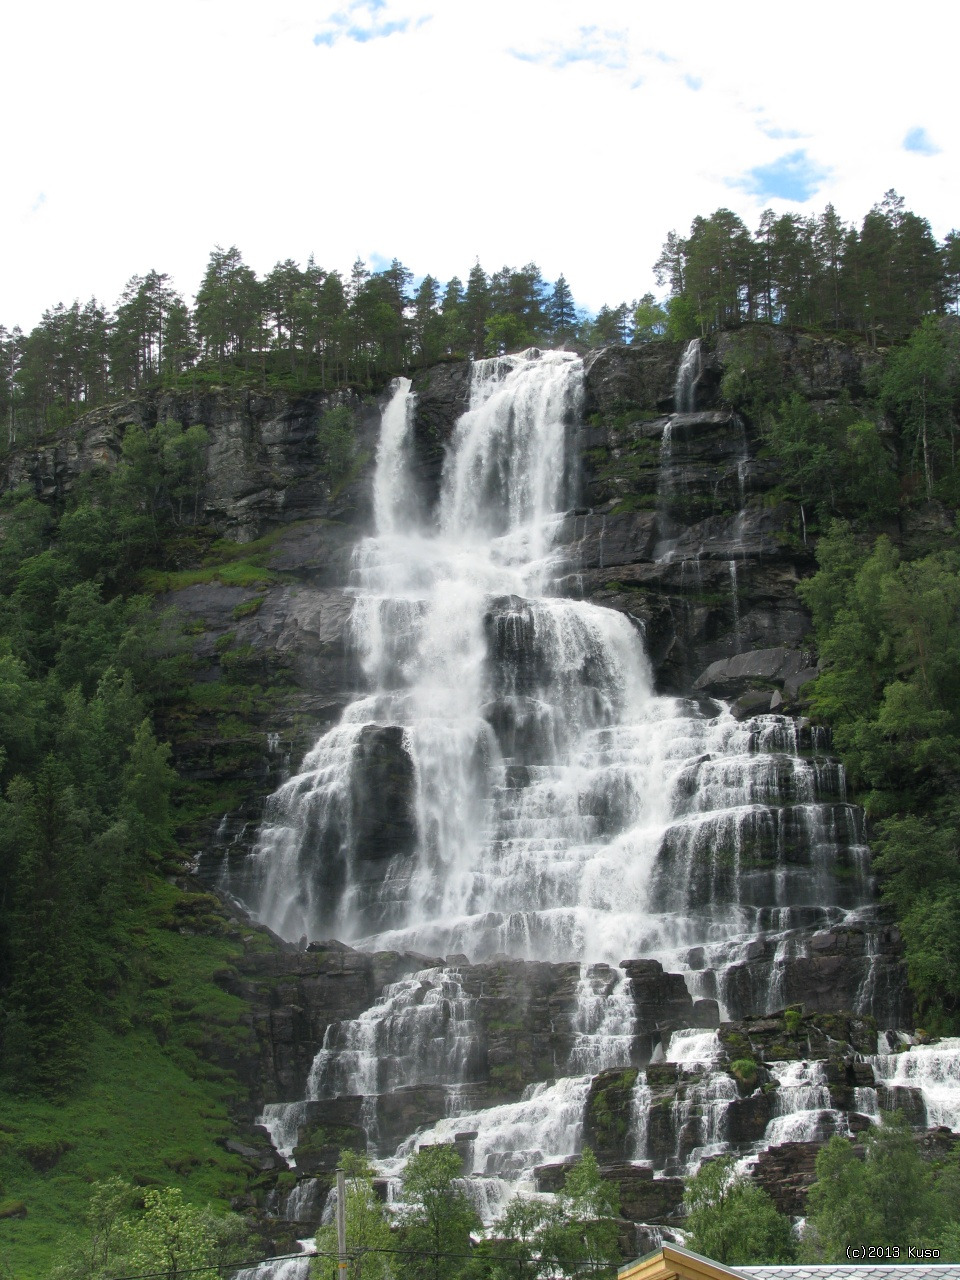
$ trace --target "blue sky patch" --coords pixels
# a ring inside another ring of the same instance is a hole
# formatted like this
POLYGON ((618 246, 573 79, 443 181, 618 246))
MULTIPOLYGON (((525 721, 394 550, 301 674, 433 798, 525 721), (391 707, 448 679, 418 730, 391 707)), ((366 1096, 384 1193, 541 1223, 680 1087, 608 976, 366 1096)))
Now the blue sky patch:
POLYGON ((903 149, 915 153, 928 156, 939 154, 941 149, 931 138, 925 129, 921 127, 915 127, 908 131, 902 143, 903 149))
POLYGON ((550 43, 537 50, 509 49, 510 55, 523 62, 560 69, 579 64, 591 64, 609 69, 619 70, 627 66, 624 48, 625 32, 603 29, 593 26, 580 27, 577 42, 570 44, 550 43))
MULTIPOLYGON (((313 45, 331 47, 343 38, 362 44, 378 39, 405 32, 411 28, 410 18, 390 19, 380 16, 386 7, 386 0, 353 0, 344 9, 333 12, 326 20, 324 29, 313 36, 313 45)), ((414 30, 430 19, 425 15, 414 23, 414 30)))
POLYGON ((774 126, 767 127, 761 126, 765 135, 770 138, 776 140, 794 140, 804 136, 800 131, 774 126))
POLYGON ((804 150, 797 150, 782 156, 769 164, 756 166, 733 184, 743 188, 761 199, 775 198, 804 203, 814 195, 823 181, 829 176, 829 171, 812 160, 804 150))

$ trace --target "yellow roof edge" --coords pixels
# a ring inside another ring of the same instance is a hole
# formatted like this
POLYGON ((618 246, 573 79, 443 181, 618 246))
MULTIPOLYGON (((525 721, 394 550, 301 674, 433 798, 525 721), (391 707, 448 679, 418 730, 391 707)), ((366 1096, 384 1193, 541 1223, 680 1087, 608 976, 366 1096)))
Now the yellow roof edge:
POLYGON ((689 1250, 673 1245, 664 1245, 659 1249, 618 1271, 618 1280, 726 1280, 730 1276, 745 1280, 742 1273, 689 1250))

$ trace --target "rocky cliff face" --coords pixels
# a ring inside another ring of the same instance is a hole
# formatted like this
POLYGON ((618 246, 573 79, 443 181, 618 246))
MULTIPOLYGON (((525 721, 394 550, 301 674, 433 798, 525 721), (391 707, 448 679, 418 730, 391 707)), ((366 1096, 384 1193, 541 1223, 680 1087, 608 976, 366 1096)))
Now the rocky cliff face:
POLYGON ((368 462, 374 449, 380 417, 375 399, 364 400, 350 392, 312 393, 296 396, 231 389, 212 389, 204 391, 183 390, 151 391, 129 401, 95 410, 42 446, 17 452, 6 463, 5 488, 27 485, 43 498, 60 500, 73 489, 80 476, 98 468, 113 468, 120 459, 124 434, 133 425, 147 430, 164 421, 174 421, 186 428, 199 425, 208 431, 202 522, 235 541, 248 542, 280 524, 311 517, 349 521, 365 517, 364 485, 329 486, 317 439, 317 426, 324 412, 345 404, 356 416, 358 457, 368 462))

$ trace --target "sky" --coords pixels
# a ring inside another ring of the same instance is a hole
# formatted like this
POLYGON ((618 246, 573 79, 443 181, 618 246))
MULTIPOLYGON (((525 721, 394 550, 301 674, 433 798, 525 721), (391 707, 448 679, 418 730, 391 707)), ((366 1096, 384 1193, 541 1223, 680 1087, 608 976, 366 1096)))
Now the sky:
POLYGON ((669 230, 685 234, 695 216, 730 207, 754 230, 764 209, 817 214, 831 201, 846 222, 857 221, 893 186, 941 238, 960 222, 960 114, 956 105, 956 0, 918 0, 889 19, 867 0, 810 0, 791 5, 751 0, 688 0, 680 6, 645 0, 271 0, 35 0, 5 7, 0 24, 0 108, 4 122, 0 190, 0 325, 33 327, 46 307, 94 297, 113 307, 130 277, 156 268, 192 302, 213 245, 236 245, 259 275, 287 257, 346 272, 358 255, 374 270, 398 257, 416 276, 465 277, 477 258, 487 271, 536 261, 548 282, 564 274, 578 304, 591 311, 658 290, 651 269, 669 230))

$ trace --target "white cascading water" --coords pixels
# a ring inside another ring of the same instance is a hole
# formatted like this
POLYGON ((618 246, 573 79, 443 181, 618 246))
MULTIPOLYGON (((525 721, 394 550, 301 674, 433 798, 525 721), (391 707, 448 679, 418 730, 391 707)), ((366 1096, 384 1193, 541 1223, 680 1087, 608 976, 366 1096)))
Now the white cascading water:
POLYGON ((696 338, 689 341, 682 357, 675 380, 674 395, 674 408, 676 413, 693 413, 696 407, 696 387, 701 371, 701 340, 696 338))
MULTIPOLYGON (((865 1058, 873 1068, 879 1085, 886 1090, 905 1088, 917 1090, 922 1098, 928 1126, 946 1126, 955 1131, 960 1130, 960 1036, 943 1039, 932 1045, 914 1044, 896 1053, 881 1053, 865 1058)), ((879 1112, 877 1090, 864 1089, 859 1092, 858 1102, 866 1114, 876 1116, 879 1112)))
POLYGON ((777 1112, 768 1125, 761 1146, 768 1147, 787 1142, 823 1140, 837 1133, 846 1134, 849 1130, 844 1114, 833 1109, 823 1062, 793 1061, 773 1061, 766 1064, 778 1087, 775 1095, 777 1112))
MULTIPOLYGON (((551 593, 570 570, 569 553, 555 544, 563 513, 575 503, 574 447, 583 365, 569 352, 532 352, 475 363, 469 405, 449 442, 436 517, 419 509, 410 468, 413 401, 409 381, 400 380, 384 413, 374 487, 376 532, 356 547, 352 637, 366 686, 270 800, 246 893, 252 913, 286 939, 337 937, 358 948, 484 959, 497 955, 582 963, 567 1078, 531 1087, 520 1102, 473 1112, 454 1087, 469 1079, 476 1029, 455 966, 429 968, 388 988, 370 1011, 331 1028, 310 1074, 309 1098, 376 1094, 410 1084, 442 1084, 450 1090, 448 1117, 400 1147, 394 1170, 415 1145, 472 1133, 467 1169, 488 1218, 516 1185, 530 1187, 532 1167, 577 1153, 591 1074, 630 1065, 634 1012, 628 982, 616 967, 625 957, 657 957, 668 971, 684 973, 694 995, 717 998, 722 1014, 766 1011, 783 1005, 782 970, 813 930, 868 912, 872 891, 857 813, 845 800, 840 769, 800 742, 794 721, 769 714, 739 723, 724 706, 656 695, 638 626, 622 613, 551 593), (770 964, 750 967, 760 939, 772 949, 770 964)), ((696 1155, 720 1150, 724 1112, 737 1091, 732 1078, 712 1068, 716 1038, 699 1031, 674 1038, 669 1052, 703 1078, 691 1085, 689 1114, 676 1116, 678 1133, 697 1116, 696 1155)), ((269 1106, 263 1118, 279 1150, 290 1159, 306 1103, 269 1106)))
POLYGON ((530 959, 617 963, 626 956, 654 956, 684 972, 690 948, 707 947, 716 978, 697 977, 701 992, 724 1000, 723 971, 758 934, 831 923, 870 900, 861 837, 829 767, 799 756, 792 721, 768 716, 739 724, 727 711, 656 695, 638 627, 622 613, 549 594, 564 562, 553 542, 561 515, 573 500, 570 438, 575 428, 582 362, 570 353, 530 353, 475 364, 470 404, 449 445, 436 524, 415 509, 407 463, 412 403, 409 384, 402 380, 385 412, 375 484, 376 534, 357 547, 353 634, 369 692, 355 700, 271 800, 255 857, 256 914, 285 938, 334 936, 364 949, 411 950, 425 955, 466 954, 474 962, 499 952, 530 959), (378 846, 371 848, 369 777, 386 750, 393 775, 407 787, 378 846), (843 882, 831 874, 838 861, 855 874, 843 882))

